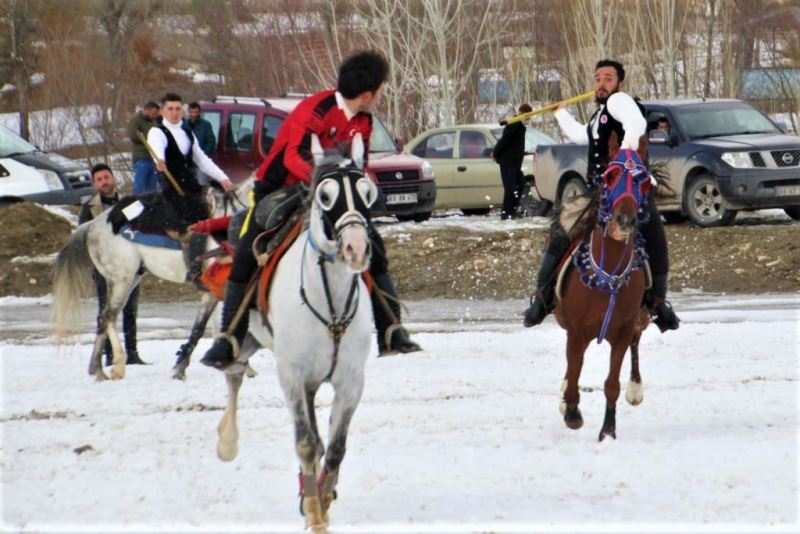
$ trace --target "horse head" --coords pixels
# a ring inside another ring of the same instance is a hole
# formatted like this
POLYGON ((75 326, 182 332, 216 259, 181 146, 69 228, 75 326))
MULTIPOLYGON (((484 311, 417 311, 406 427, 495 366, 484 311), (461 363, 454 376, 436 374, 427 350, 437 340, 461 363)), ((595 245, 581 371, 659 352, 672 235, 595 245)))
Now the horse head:
POLYGON ((621 241, 626 241, 635 230, 638 224, 644 222, 647 216, 646 206, 647 200, 647 194, 651 183, 649 169, 643 164, 636 151, 627 149, 620 151, 610 163, 606 171, 602 176, 600 208, 599 219, 601 223, 608 225, 609 235, 615 239, 621 241))
POLYGON ((334 256, 339 260, 344 262, 350 271, 357 273, 365 271, 369 265, 371 253, 368 234, 369 218, 369 209, 377 198, 377 187, 364 173, 364 145, 361 135, 357 134, 351 144, 349 158, 337 153, 332 155, 324 153, 317 137, 312 135, 312 153, 315 163, 309 237, 320 250, 332 260, 334 256))
POLYGON ((235 189, 228 192, 224 191, 216 181, 210 180, 206 193, 206 200, 209 210, 210 217, 219 217, 233 214, 250 207, 252 199, 250 195, 254 185, 254 177, 252 176, 235 184, 235 189))

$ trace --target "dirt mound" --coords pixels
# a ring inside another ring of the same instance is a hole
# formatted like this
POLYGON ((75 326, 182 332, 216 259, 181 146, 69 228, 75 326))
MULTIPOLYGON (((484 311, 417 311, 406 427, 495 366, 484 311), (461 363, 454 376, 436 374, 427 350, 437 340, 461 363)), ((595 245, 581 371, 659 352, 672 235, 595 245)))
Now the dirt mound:
MULTIPOLYGON (((543 228, 488 231, 444 226, 416 227, 411 232, 390 232, 386 239, 391 269, 402 297, 408 299, 436 298, 525 299, 532 291, 547 233, 543 228)), ((665 226, 670 248, 672 292, 686 289, 730 293, 800 292, 800 224, 784 221, 760 221, 755 224, 739 224, 730 227, 703 229, 687 224, 665 226)), ((70 223, 34 204, 22 203, 0 210, 0 233, 4 246, 0 256, 0 295, 39 296, 50 293, 51 265, 46 256, 59 251, 71 233, 70 223), (20 261, 21 257, 39 257, 39 261, 20 261)), ((153 276, 144 276, 141 299, 148 301, 192 301, 198 299, 198 293, 191 285, 164 282, 153 276)))
POLYGON ((70 223, 64 218, 51 213, 36 204, 21 201, 0 210, 0 229, 3 245, 0 249, 0 260, 9 260, 14 257, 25 256, 36 256, 58 252, 66 241, 72 231, 70 223))

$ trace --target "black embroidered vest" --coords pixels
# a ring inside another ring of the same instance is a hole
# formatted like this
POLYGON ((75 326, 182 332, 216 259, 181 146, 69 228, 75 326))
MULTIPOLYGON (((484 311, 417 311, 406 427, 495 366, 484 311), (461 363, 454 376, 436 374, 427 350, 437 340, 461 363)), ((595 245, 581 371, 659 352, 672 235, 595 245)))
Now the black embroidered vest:
MULTIPOLYGON (((595 176, 605 171, 609 162, 615 155, 625 135, 625 131, 621 123, 615 119, 608 113, 607 106, 603 106, 601 110, 596 111, 587 125, 587 132, 589 143, 588 165, 586 179, 589 184, 593 184, 595 176), (596 116, 598 121, 598 139, 593 138, 593 123, 596 116), (615 146, 609 146, 613 134, 617 134, 615 146)), ((639 102, 635 101, 643 116, 645 116, 645 109, 639 102)))
POLYGON ((165 161, 168 169, 183 190, 190 193, 198 193, 203 191, 196 178, 196 166, 192 159, 192 152, 194 148, 194 139, 191 131, 184 121, 181 123, 181 127, 187 135, 190 141, 190 147, 188 152, 185 156, 181 151, 176 141, 168 129, 163 124, 162 119, 159 119, 155 125, 164 133, 167 141, 167 145, 165 151, 165 161))

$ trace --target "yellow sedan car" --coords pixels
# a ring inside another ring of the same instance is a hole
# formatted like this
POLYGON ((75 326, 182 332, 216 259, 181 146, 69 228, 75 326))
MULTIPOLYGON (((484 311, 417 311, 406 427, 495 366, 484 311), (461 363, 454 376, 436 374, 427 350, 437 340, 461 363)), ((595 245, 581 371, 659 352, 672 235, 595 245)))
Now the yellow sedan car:
MULTIPOLYGON (((492 208, 502 206, 503 188, 498 164, 491 157, 493 148, 502 135, 503 128, 495 124, 472 124, 438 128, 425 131, 406 144, 404 150, 429 162, 433 168, 436 182, 436 209, 460 209, 466 214, 486 214, 492 208)), ((524 177, 532 176, 533 154, 538 144, 557 144, 555 140, 538 130, 527 126, 525 142, 525 155, 522 167, 524 177)))

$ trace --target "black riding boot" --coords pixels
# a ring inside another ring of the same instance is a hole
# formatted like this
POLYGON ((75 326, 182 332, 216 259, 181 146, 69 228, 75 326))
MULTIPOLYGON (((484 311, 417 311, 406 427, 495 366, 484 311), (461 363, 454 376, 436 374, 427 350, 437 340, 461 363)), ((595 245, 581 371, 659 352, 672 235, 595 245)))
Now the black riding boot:
POLYGON ((137 329, 136 320, 138 304, 139 288, 138 284, 131 292, 122 313, 123 315, 122 322, 125 348, 127 356, 126 365, 147 365, 147 362, 140 359, 137 349, 137 329))
POLYGON ((667 287, 667 274, 653 275, 653 286, 649 292, 648 299, 648 304, 651 314, 654 318, 653 322, 657 325, 661 332, 668 330, 675 330, 679 328, 680 320, 675 313, 670 304, 666 299, 667 287))
POLYGON ((249 322, 249 310, 245 310, 236 326, 232 336, 226 335, 238 309, 244 300, 247 290, 247 284, 228 281, 225 292, 225 299, 223 304, 221 329, 223 333, 217 339, 201 360, 203 364, 220 369, 224 368, 232 363, 244 339, 247 333, 249 322), (235 352, 231 338, 235 339, 237 346, 235 352))
POLYGON ((200 279, 202 272, 203 259, 200 257, 205 253, 207 237, 203 234, 194 234, 189 237, 188 243, 182 241, 182 248, 187 269, 186 282, 192 282, 199 289, 203 291, 208 291, 200 279))
POLYGON ((531 327, 541 323, 554 306, 555 294, 556 273, 561 257, 548 252, 544 254, 537 278, 537 290, 535 296, 532 298, 530 307, 525 311, 523 325, 526 327, 531 327))
POLYGON ((400 305, 397 299, 397 294, 389 274, 386 273, 373 278, 375 286, 371 298, 378 339, 379 356, 397 353, 408 353, 421 350, 420 346, 409 338, 409 334, 400 322, 400 305), (384 299, 394 317, 387 311, 377 294, 378 289, 386 293, 384 299))

